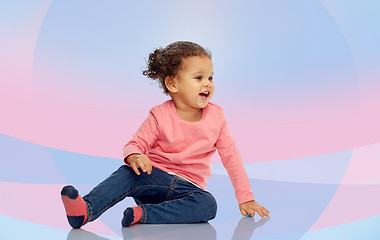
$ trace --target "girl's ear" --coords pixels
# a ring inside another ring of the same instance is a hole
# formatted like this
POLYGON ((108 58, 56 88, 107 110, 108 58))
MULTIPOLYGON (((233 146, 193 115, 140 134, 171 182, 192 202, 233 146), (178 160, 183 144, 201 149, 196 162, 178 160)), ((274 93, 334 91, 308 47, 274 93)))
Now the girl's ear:
POLYGON ((171 76, 167 76, 164 81, 166 86, 169 91, 169 92, 174 93, 178 92, 176 81, 176 79, 175 78, 171 76))

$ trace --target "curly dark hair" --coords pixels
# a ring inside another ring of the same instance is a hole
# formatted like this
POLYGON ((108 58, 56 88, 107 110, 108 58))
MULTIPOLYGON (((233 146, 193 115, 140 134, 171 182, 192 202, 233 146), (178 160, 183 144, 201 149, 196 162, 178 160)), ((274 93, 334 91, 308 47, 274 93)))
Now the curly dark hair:
POLYGON ((166 86, 164 81, 167 76, 175 76, 181 68, 184 59, 195 56, 205 56, 211 58, 211 54, 208 50, 197 44, 192 42, 184 41, 178 41, 168 45, 164 48, 161 47, 156 49, 149 55, 149 59, 146 61, 147 65, 146 70, 143 71, 143 75, 154 80, 159 81, 161 87, 164 91, 165 94, 168 94, 168 90, 166 86))

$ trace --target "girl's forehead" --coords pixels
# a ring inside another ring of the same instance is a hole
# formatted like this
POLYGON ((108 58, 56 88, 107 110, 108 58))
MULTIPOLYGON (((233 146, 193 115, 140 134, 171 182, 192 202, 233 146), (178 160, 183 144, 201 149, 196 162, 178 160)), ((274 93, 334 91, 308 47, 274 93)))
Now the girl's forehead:
POLYGON ((210 69, 210 67, 212 71, 213 65, 212 60, 207 56, 193 56, 183 60, 181 68, 181 70, 191 70, 200 69, 198 70, 205 69, 210 69))

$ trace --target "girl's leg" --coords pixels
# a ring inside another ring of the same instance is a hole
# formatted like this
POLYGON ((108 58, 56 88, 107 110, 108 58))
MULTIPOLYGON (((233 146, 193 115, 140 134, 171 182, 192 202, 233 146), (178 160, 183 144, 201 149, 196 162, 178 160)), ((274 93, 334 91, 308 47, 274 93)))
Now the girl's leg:
POLYGON ((87 204, 89 217, 88 222, 94 221, 96 219, 105 211, 126 197, 135 197, 142 196, 148 199, 152 203, 158 203, 165 200, 170 190, 173 177, 159 169, 153 168, 151 174, 141 173, 141 175, 137 175, 130 167, 123 165, 115 172, 92 190, 85 196, 83 198, 87 204))
MULTIPOLYGON (((166 200, 160 203, 152 203, 145 198, 135 197, 135 200, 142 209, 142 216, 141 223, 165 224, 176 223, 195 223, 206 222, 216 217, 217 205, 215 198, 210 193, 199 188, 188 182, 176 177, 175 176, 171 186, 171 191, 166 200)), ((124 216, 125 218, 129 216, 124 216)))
POLYGON ((76 192, 77 196, 70 195, 66 194, 68 187, 71 192, 76 191, 73 187, 65 186, 61 193, 70 225, 74 228, 79 228, 86 223, 93 221, 99 217, 103 212, 128 196, 135 197, 144 196, 152 202, 150 203, 157 203, 165 201, 171 190, 171 183, 174 177, 154 167, 150 175, 144 173, 137 175, 130 167, 123 165, 108 178, 98 185, 85 196, 82 199, 76 192), (83 209, 83 203, 86 206, 87 214, 83 217, 84 221, 75 214, 75 222, 71 220, 73 219, 70 213, 73 213, 75 208, 83 209), (81 222, 76 220, 81 220, 81 222))

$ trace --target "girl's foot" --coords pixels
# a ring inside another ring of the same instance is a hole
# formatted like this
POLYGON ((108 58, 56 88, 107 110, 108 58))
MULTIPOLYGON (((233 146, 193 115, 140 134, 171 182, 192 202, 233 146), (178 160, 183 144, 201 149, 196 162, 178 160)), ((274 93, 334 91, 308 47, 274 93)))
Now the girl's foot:
POLYGON ((123 227, 127 227, 132 225, 140 221, 142 217, 142 208, 140 207, 130 207, 132 208, 127 208, 124 212, 124 216, 122 220, 122 225, 123 227))
POLYGON ((61 192, 61 196, 66 212, 68 221, 72 228, 77 229, 84 225, 88 218, 88 215, 86 203, 78 193, 78 192, 74 187, 69 185, 64 187, 61 192))

